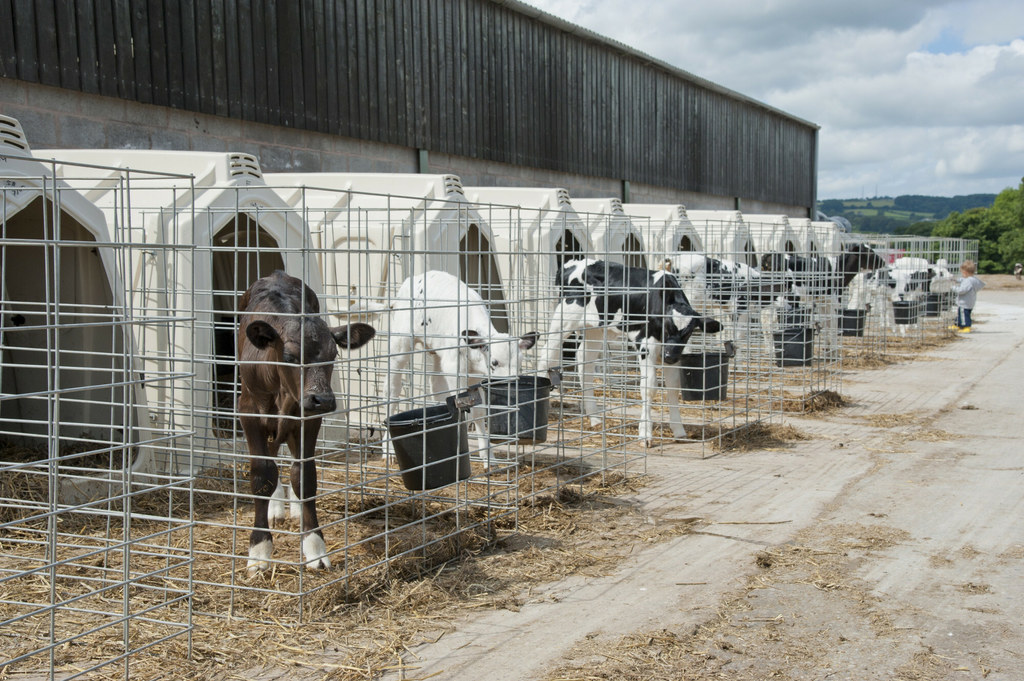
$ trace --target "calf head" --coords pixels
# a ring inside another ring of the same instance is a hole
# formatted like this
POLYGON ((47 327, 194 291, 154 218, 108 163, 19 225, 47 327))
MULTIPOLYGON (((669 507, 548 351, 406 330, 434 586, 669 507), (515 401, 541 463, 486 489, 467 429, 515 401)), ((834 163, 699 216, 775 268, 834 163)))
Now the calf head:
POLYGON ((662 326, 660 333, 662 348, 661 363, 666 364, 677 364, 680 360, 686 345, 693 333, 699 329, 706 333, 718 333, 721 329, 721 323, 714 319, 700 316, 687 304, 673 304, 668 309, 668 313, 662 319, 662 326))
POLYGON ((888 264, 885 259, 866 244, 857 243, 843 245, 839 262, 840 270, 844 273, 848 273, 851 277, 862 271, 875 270, 886 268, 888 264))
POLYGON ((494 334, 488 338, 473 330, 463 330, 462 337, 468 348, 469 366, 470 373, 490 377, 510 377, 519 376, 523 352, 534 347, 538 338, 538 332, 532 331, 519 338, 504 334, 494 334))
POLYGON ((760 265, 760 269, 764 272, 781 272, 787 269, 787 257, 785 253, 767 253, 762 256, 760 265))
POLYGON ((360 323, 330 328, 321 318, 313 316, 289 317, 265 314, 249 322, 245 328, 245 337, 255 352, 248 352, 243 348, 239 358, 277 363, 261 365, 263 384, 278 386, 278 392, 300 406, 305 414, 320 414, 334 411, 336 404, 335 397, 330 384, 334 361, 340 349, 357 349, 371 340, 376 333, 372 326, 360 323))

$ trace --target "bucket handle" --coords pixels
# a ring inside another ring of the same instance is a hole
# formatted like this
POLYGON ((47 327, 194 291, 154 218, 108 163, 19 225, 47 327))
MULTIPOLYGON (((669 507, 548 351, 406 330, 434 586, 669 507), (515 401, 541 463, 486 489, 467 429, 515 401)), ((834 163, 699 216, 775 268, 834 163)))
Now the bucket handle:
POLYGON ((474 407, 479 405, 484 402, 482 386, 478 384, 470 387, 466 392, 453 396, 446 397, 446 404, 452 416, 457 418, 458 412, 468 411, 474 407))

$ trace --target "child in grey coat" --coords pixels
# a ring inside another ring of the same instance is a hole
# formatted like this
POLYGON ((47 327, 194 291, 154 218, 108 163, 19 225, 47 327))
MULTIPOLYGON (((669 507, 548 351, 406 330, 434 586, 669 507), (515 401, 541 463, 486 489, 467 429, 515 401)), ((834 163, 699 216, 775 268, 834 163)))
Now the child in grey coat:
POLYGON ((976 265, 972 260, 966 260, 960 267, 961 278, 954 284, 953 291, 957 296, 956 302, 958 309, 956 327, 960 333, 971 333, 971 315, 977 299, 977 293, 986 285, 976 277, 976 265))

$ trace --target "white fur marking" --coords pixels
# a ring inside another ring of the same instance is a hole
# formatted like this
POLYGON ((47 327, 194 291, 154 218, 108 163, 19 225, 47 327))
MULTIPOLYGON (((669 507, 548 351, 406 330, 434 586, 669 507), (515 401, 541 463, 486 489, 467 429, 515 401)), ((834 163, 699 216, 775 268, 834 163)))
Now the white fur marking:
POLYGON ((303 555, 306 561, 306 567, 312 569, 329 569, 331 565, 324 540, 321 536, 315 533, 309 533, 303 540, 302 545, 303 555))
POLYGON ((272 539, 266 539, 258 544, 250 547, 249 554, 249 559, 247 563, 247 571, 250 576, 260 572, 267 571, 270 567, 270 560, 273 550, 273 544, 272 539))
POLYGON ((270 499, 268 509, 268 523, 271 528, 283 523, 286 517, 285 502, 290 491, 290 485, 286 485, 279 482, 274 491, 270 499))

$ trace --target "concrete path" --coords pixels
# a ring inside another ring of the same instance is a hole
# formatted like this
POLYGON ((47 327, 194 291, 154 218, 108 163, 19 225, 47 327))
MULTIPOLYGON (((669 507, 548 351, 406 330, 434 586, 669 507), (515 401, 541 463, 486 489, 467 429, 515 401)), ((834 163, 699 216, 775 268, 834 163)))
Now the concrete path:
MULTIPOLYGON (((574 647, 597 641, 613 645, 621 635, 654 630, 689 631, 720 613, 725 597, 742 589, 759 569, 754 560, 758 552, 812 536, 816 528, 854 524, 891 530, 900 540, 863 556, 846 573, 867 588, 873 601, 890 611, 900 637, 857 659, 870 659, 877 674, 864 675, 838 652, 826 664, 843 678, 893 678, 901 656, 913 656, 918 648, 932 651, 962 678, 1024 679, 1024 528, 1024 463, 1019 445, 1024 415, 1018 394, 1024 382, 1024 297, 1013 291, 985 291, 977 310, 975 332, 912 362, 848 374, 841 392, 854 403, 831 417, 790 419, 791 424, 814 435, 813 440, 786 448, 695 460, 664 449, 649 457, 648 469, 653 481, 636 498, 654 524, 701 515, 706 522, 697 532, 655 545, 627 561, 616 574, 602 578, 574 578, 551 584, 517 612, 503 610, 473 615, 436 643, 413 649, 419 667, 404 677, 449 680, 530 681, 543 678, 569 658, 574 647), (883 414, 913 415, 896 427, 873 427, 871 417, 883 414)), ((785 590, 779 589, 763 604, 784 609, 785 590)), ((828 626, 829 613, 819 613, 818 631, 828 626)), ((755 605, 765 594, 750 593, 755 605)), ((872 647, 865 634, 858 645, 872 647)))

